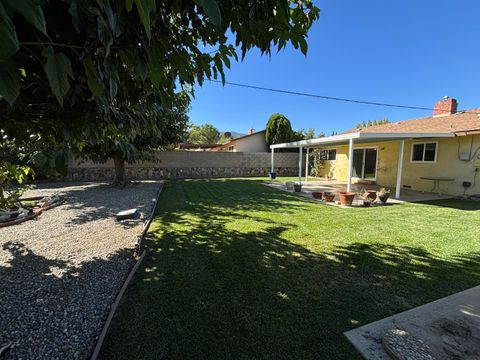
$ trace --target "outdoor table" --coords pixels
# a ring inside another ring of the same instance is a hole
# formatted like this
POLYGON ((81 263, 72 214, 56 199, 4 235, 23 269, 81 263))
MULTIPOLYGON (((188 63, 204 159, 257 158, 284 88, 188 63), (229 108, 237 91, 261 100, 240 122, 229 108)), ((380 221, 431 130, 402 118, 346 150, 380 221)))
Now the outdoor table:
POLYGON ((441 180, 442 181, 452 181, 456 180, 454 178, 442 177, 420 177, 420 179, 433 181, 434 186, 433 187, 431 190, 431 192, 435 192, 435 190, 439 190, 441 180))

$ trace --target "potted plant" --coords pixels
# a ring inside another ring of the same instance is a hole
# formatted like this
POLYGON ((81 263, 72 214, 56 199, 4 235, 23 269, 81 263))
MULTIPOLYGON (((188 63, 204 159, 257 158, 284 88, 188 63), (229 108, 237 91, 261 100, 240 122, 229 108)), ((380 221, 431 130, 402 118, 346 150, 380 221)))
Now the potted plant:
POLYGON ((377 196, 377 191, 375 190, 368 190, 362 189, 363 193, 362 196, 365 200, 366 198, 368 199, 372 201, 372 202, 376 200, 377 196))
POLYGON ((355 192, 341 192, 340 191, 339 196, 340 205, 347 206, 351 206, 355 197, 355 192))
POLYGON ((327 202, 333 202, 335 197, 335 194, 334 194, 330 192, 324 192, 323 195, 323 199, 327 202))
POLYGON ((323 192, 314 191, 313 193, 312 191, 312 196, 316 199, 322 199, 323 197, 323 192))
MULTIPOLYGON (((358 192, 357 191, 357 196, 363 199, 363 207, 370 207, 371 203, 371 196, 368 191, 363 188, 358 192)), ((376 198, 376 193, 375 196, 376 198)))
POLYGON ((267 174, 269 174, 270 181, 272 181, 276 179, 276 172, 272 171, 271 171, 267 174))
POLYGON ((382 204, 386 204, 387 201, 390 196, 390 190, 385 188, 381 188, 379 192, 377 193, 378 197, 382 204))
POLYGON ((302 188, 302 185, 298 183, 294 183, 293 188, 294 186, 294 191, 296 192, 300 192, 302 188))

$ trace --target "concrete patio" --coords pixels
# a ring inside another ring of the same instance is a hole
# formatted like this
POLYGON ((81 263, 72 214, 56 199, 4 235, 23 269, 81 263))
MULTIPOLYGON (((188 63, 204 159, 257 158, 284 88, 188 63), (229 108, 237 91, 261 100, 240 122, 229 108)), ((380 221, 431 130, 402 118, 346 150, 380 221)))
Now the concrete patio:
MULTIPOLYGON (((347 191, 347 182, 333 180, 313 179, 309 178, 308 182, 302 182, 302 191, 298 195, 308 198, 312 198, 312 192, 330 192, 336 194, 334 202, 329 204, 335 205, 338 200, 338 193, 342 191, 347 191)), ((423 192, 402 188, 400 198, 394 199, 395 189, 390 187, 385 187, 391 191, 391 196, 387 202, 393 204, 407 202, 419 202, 452 198, 454 196, 427 192, 423 192)), ((360 191, 362 188, 368 190, 380 190, 383 186, 375 184, 361 184, 355 183, 350 186, 352 186, 351 191, 356 192, 360 191)), ((285 183, 280 181, 276 181, 267 184, 267 185, 281 190, 288 191, 285 186, 285 183)), ((360 206, 363 200, 356 198, 353 204, 355 206, 360 206)))
POLYGON ((414 353, 413 359, 436 359, 440 360, 459 359, 477 359, 480 354, 480 285, 472 288, 406 311, 343 333, 365 359, 388 360, 395 358, 411 358, 406 356, 409 351, 414 353), (393 355, 385 345, 385 335, 392 330, 401 330, 403 334, 396 339, 396 348, 393 355), (430 356, 421 356, 416 352, 419 343, 427 347, 430 356), (407 336, 412 339, 416 346, 412 346, 404 338, 407 336))

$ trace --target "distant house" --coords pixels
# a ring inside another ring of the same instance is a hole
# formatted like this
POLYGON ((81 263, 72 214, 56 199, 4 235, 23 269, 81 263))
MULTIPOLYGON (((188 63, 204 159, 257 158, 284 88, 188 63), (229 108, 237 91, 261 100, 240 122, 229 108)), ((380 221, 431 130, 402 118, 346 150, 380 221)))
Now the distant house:
POLYGON ((432 116, 350 130, 334 136, 272 145, 271 150, 286 148, 300 148, 300 155, 302 150, 319 149, 324 164, 322 176, 346 182, 349 191, 353 182, 361 182, 374 183, 384 187, 396 187, 396 197, 399 197, 401 188, 455 195, 480 194, 480 108, 462 111, 457 111, 457 100, 446 97, 435 104, 432 116))
POLYGON ((243 136, 233 139, 227 143, 213 147, 208 151, 238 152, 268 152, 268 147, 266 143, 265 134, 265 130, 260 131, 256 132, 255 129, 250 129, 247 135, 243 136))

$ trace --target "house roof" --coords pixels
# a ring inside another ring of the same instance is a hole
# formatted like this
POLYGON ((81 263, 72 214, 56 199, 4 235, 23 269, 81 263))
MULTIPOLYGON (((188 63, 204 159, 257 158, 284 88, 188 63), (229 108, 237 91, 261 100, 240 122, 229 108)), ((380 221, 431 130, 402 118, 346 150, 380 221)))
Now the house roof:
POLYGON ((379 125, 370 126, 365 128, 349 130, 337 135, 287 143, 270 145, 270 149, 281 148, 288 148, 311 147, 326 145, 337 145, 349 143, 350 139, 354 139, 356 143, 366 143, 374 141, 383 141, 407 139, 432 138, 462 136, 473 134, 480 134, 480 107, 468 110, 462 111, 453 114, 432 116, 379 125))
POLYGON ((375 125, 360 129, 351 129, 341 134, 356 133, 358 132, 363 133, 453 133, 456 135, 466 135, 472 133, 480 133, 480 108, 473 109, 459 112, 450 115, 443 115, 431 116, 380 125, 375 125))
POLYGON ((232 141, 236 141, 239 140, 252 136, 262 133, 265 133, 266 131, 267 130, 263 130, 255 132, 253 134, 249 134, 242 136, 232 139, 232 141))
POLYGON ((221 146, 227 146, 232 143, 234 143, 239 140, 245 139, 245 138, 249 137, 263 133, 265 133, 266 130, 262 130, 260 131, 252 133, 254 134, 249 134, 236 138, 235 138, 228 142, 224 144, 219 145, 221 146))

